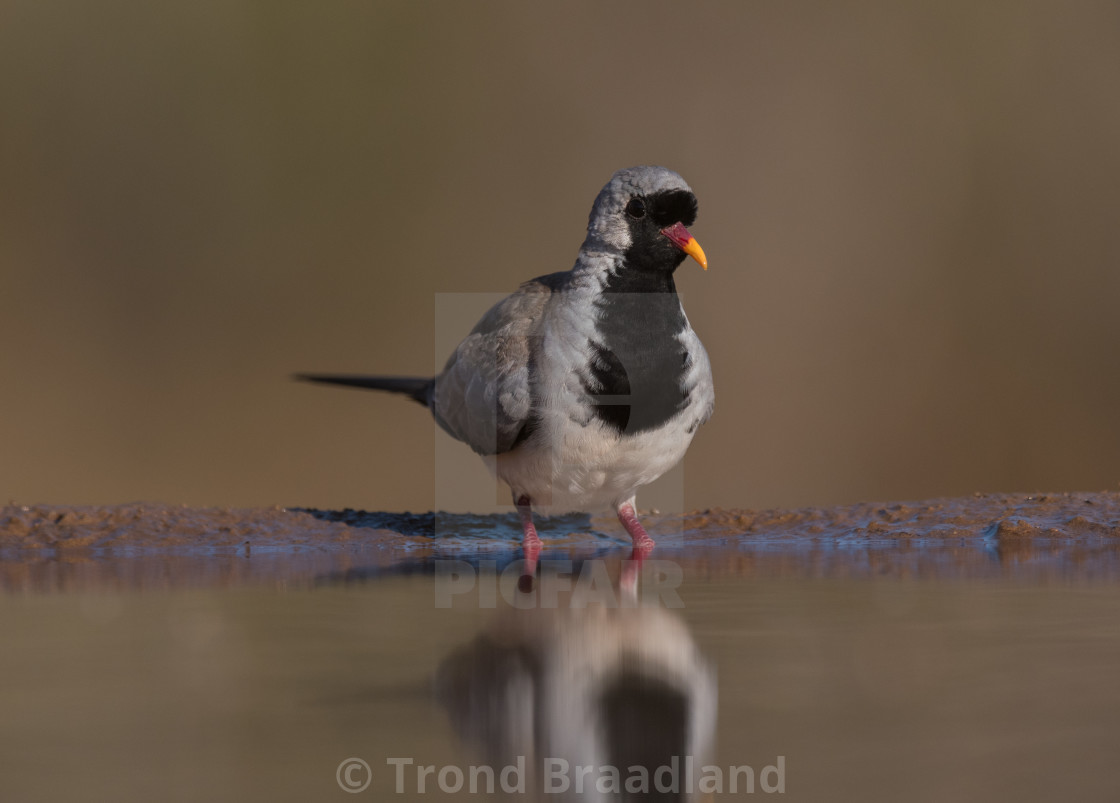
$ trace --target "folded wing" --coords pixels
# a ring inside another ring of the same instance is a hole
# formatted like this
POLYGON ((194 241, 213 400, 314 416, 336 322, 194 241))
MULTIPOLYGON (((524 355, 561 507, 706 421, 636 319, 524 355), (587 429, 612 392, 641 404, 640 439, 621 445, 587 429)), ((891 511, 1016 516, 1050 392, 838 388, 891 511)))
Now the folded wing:
POLYGON ((490 455, 508 452, 527 436, 533 418, 532 380, 534 357, 542 316, 553 294, 561 290, 568 273, 558 273, 535 279, 522 285, 519 290, 492 307, 456 349, 435 381, 432 410, 437 422, 452 436, 468 444, 477 454, 490 455))

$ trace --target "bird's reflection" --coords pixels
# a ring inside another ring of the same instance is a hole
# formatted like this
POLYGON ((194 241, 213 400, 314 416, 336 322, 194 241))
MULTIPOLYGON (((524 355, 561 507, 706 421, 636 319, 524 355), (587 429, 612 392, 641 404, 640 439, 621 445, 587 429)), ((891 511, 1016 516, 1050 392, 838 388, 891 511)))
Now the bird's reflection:
POLYGON ((716 718, 715 670, 701 654, 683 618, 663 608, 637 605, 637 578, 624 572, 619 584, 621 606, 595 604, 583 607, 568 594, 550 595, 544 586, 557 578, 539 577, 536 600, 559 599, 557 607, 504 608, 484 631, 445 658, 437 673, 438 695, 458 736, 492 768, 524 765, 520 794, 529 799, 566 800, 692 800, 701 798, 690 789, 690 779, 711 755, 716 718))

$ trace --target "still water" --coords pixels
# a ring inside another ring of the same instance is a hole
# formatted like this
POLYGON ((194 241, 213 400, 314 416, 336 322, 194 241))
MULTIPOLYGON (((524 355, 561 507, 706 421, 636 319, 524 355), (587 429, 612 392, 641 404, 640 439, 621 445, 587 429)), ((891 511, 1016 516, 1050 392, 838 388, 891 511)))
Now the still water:
POLYGON ((374 570, 316 570, 311 581, 221 583, 233 562, 282 560, 283 555, 192 556, 193 567, 212 573, 196 588, 151 581, 169 569, 114 567, 119 575, 147 581, 69 585, 62 592, 9 586, 0 600, 0 799, 5 801, 390 800, 470 799, 471 767, 480 790, 489 782, 547 800, 570 799, 580 772, 586 800, 629 783, 665 799, 753 799, 886 801, 1120 799, 1120 593, 1111 581, 1008 567, 989 573, 943 570, 928 578, 907 559, 877 571, 863 554, 856 571, 821 570, 821 556, 769 552, 751 557, 718 544, 697 558, 670 550, 646 564, 636 593, 620 584, 627 552, 611 546, 569 563, 545 563, 531 595, 517 590, 515 553, 400 560, 374 570), (657 795, 657 782, 683 795, 657 795))

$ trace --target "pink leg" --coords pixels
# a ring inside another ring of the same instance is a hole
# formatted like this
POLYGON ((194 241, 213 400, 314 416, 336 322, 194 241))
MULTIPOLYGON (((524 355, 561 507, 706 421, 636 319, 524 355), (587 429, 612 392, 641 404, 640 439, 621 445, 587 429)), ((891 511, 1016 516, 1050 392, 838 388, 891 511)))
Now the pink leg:
POLYGON ((648 534, 639 521, 633 506, 631 502, 625 502, 617 508, 617 517, 632 538, 634 550, 643 550, 647 554, 654 547, 655 542, 648 534))
POLYGON ((523 533, 523 546, 525 561, 523 572, 518 584, 519 590, 526 594, 533 590, 533 581, 541 548, 541 541, 533 523, 530 499, 526 496, 520 496, 515 502, 520 516, 523 533))
POLYGON ((520 516, 523 533, 523 545, 526 550, 531 548, 538 549, 541 547, 541 542, 533 522, 532 516, 531 503, 529 497, 522 496, 516 499, 516 505, 520 516))

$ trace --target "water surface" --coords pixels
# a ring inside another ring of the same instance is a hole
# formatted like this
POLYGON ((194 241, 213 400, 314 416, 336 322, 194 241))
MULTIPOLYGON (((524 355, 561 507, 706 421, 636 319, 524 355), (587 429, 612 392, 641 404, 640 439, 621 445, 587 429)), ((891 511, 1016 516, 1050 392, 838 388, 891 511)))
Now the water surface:
POLYGON ((438 775, 485 765, 499 770, 526 755, 526 792, 540 789, 544 759, 596 767, 648 763, 676 754, 722 770, 726 798, 732 767, 751 767, 755 796, 802 800, 1116 800, 1120 795, 1114 748, 1120 731, 1120 594, 1115 583, 1116 539, 1104 532, 1034 531, 1029 539, 981 526, 974 535, 888 537, 881 534, 736 536, 722 525, 707 534, 676 521, 658 532, 662 545, 645 564, 638 592, 669 585, 673 593, 635 608, 619 583, 629 552, 608 528, 570 534, 549 546, 532 594, 516 591, 520 552, 505 538, 390 537, 378 548, 369 537, 327 545, 234 544, 126 551, 96 547, 5 553, 0 611, 0 798, 7 800, 153 800, 464 799, 468 792, 441 792, 438 775), (421 794, 414 766, 435 766, 421 794), (400 794, 392 759, 408 759, 400 794), (353 796, 340 787, 369 780, 369 786, 353 796), (448 591, 450 564, 461 584, 448 591))

